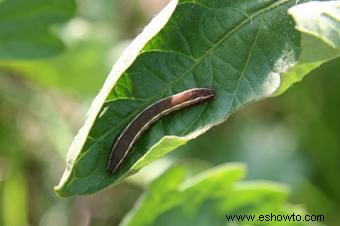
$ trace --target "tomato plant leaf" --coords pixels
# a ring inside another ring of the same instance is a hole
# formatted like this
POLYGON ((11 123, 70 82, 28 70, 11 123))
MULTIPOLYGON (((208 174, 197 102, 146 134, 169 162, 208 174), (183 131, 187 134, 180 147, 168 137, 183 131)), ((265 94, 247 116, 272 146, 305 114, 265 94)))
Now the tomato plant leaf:
MULTIPOLYGON (((301 28, 301 20, 323 14, 305 13, 305 18, 296 17, 293 8, 289 15, 288 10, 296 4, 296 0, 262 0, 248 1, 244 0, 230 1, 208 0, 177 0, 170 3, 145 29, 134 41, 114 66, 103 87, 93 102, 84 125, 74 139, 69 151, 67 167, 59 184, 55 189, 60 196, 68 196, 92 193, 118 182, 137 171, 150 162, 159 158, 203 133, 212 127, 225 121, 229 115, 247 104, 272 96, 282 86, 281 79, 292 69, 297 72, 297 67, 305 61, 304 53, 310 54, 306 48, 310 45, 304 44, 303 37, 313 26, 301 28), (208 87, 215 91, 216 96, 213 101, 171 114, 161 119, 143 134, 118 170, 113 175, 107 172, 106 167, 113 140, 132 119, 146 107, 160 99, 194 87, 208 87)), ((319 59, 309 59, 308 64, 338 56, 338 50, 319 59)), ((321 43, 329 37, 321 32, 315 41, 321 43)), ((331 17, 335 20, 324 21, 331 28, 338 21, 338 17, 331 17)), ((334 35, 330 39, 335 42, 339 41, 338 36, 334 35)), ((336 8, 338 3, 334 3, 330 8, 336 8)), ((321 12, 324 8, 318 8, 321 12)), ((318 20, 310 20, 314 23, 318 20)))

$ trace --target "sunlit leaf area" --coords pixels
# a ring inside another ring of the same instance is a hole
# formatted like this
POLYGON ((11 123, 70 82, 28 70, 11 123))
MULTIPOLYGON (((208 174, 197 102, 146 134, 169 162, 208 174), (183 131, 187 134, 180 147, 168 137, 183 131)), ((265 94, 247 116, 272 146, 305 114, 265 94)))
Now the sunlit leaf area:
POLYGON ((234 226, 238 225, 295 226, 340 226, 340 89, 340 1, 324 1, 307 5, 309 1, 280 0, 172 0, 169 5, 169 0, 76 0, 0 0, 0 226, 193 226, 234 226), (212 87, 215 92, 215 99, 209 103, 177 111, 161 119, 142 135, 115 174, 109 174, 105 168, 112 143, 134 116, 155 101, 192 87, 212 87), (323 216, 321 221, 229 221, 228 216, 249 214, 258 215, 270 214, 323 216), (130 51, 125 51, 125 55, 131 58, 125 67, 113 66, 129 45, 130 51), (133 40, 141 42, 131 50, 131 44, 133 40))

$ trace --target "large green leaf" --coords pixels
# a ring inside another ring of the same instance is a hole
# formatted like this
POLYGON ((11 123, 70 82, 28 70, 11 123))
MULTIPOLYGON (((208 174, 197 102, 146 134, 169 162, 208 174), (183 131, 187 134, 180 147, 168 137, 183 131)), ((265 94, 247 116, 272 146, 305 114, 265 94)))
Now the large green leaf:
POLYGON ((75 13, 75 4, 74 0, 9 0, 3 2, 0 6, 0 60, 9 59, 23 59, 48 57, 60 52, 64 47, 63 43, 50 31, 50 26, 54 24, 64 22, 70 18, 75 13))
POLYGON ((298 214, 302 216, 302 220, 305 214, 303 210, 295 206, 289 205, 285 202, 288 192, 287 188, 282 185, 274 183, 253 181, 249 182, 240 181, 245 176, 245 166, 238 164, 229 164, 212 169, 192 178, 185 180, 185 171, 181 166, 174 167, 169 170, 159 178, 153 182, 138 202, 135 207, 122 221, 121 226, 154 226, 158 225, 162 226, 173 225, 183 226, 190 225, 212 225, 216 226, 221 225, 292 225, 298 226, 311 225, 320 225, 315 222, 311 224, 307 222, 289 221, 257 221, 260 215, 285 215, 298 214), (255 221, 250 220, 238 221, 227 220, 226 215, 230 216, 239 215, 249 215, 256 216, 255 221))
MULTIPOLYGON (((86 121, 70 147, 66 170, 56 190, 61 196, 68 196, 92 193, 122 180, 150 162, 203 133, 210 128, 225 121, 229 115, 248 103, 271 97, 280 86, 280 75, 285 75, 290 69, 299 65, 299 58, 307 46, 301 43, 301 34, 305 31, 296 30, 294 21, 287 11, 296 4, 296 0, 264 0, 248 1, 244 0, 232 1, 206 0, 181 0, 171 2, 145 29, 143 33, 136 39, 117 62, 99 94, 93 102, 86 121), (216 98, 211 102, 171 114, 158 122, 140 138, 132 151, 116 173, 111 176, 105 169, 113 140, 128 123, 134 117, 147 106, 164 97, 194 87, 209 87, 215 90, 216 98)), ((339 51, 335 51, 331 56, 336 57, 339 51)), ((316 39, 320 44, 325 39, 316 39)), ((328 27, 334 26, 330 21, 328 27)), ((339 40, 338 36, 334 39, 339 40)))

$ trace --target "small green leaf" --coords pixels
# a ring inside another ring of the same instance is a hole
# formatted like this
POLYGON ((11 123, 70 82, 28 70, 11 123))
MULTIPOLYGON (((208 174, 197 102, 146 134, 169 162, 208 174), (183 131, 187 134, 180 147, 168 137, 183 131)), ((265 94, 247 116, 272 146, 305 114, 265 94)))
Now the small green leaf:
POLYGON ((40 58, 52 56, 60 52, 64 47, 63 43, 50 31, 50 26, 54 24, 64 22, 71 18, 75 11, 75 2, 72 0, 7 0, 0 4, 0 60, 11 59, 25 59, 40 58))
MULTIPOLYGON (((265 221, 257 222, 258 217, 253 221, 249 220, 239 221, 228 221, 225 215, 255 215, 255 216, 271 214, 282 215, 300 214, 302 217, 306 213, 300 208, 290 205, 286 201, 288 194, 288 189, 283 185, 271 182, 259 182, 255 181, 247 182, 239 181, 245 177, 245 169, 244 165, 238 164, 228 164, 211 169, 185 181, 183 177, 184 171, 182 167, 178 166, 172 168, 151 184, 149 188, 137 203, 138 203, 123 220, 120 225, 123 226, 165 226, 176 225, 180 226, 195 225, 207 226, 205 225, 223 226, 228 224, 247 225, 282 225, 283 221, 265 221)), ((311 225, 307 222, 292 221, 284 222, 284 225, 291 225, 298 226, 311 225)), ((313 221, 314 225, 320 225, 313 221)))
MULTIPOLYGON (((70 147, 66 170, 56 190, 61 196, 68 196, 92 193, 122 180, 150 162, 159 158, 170 151, 203 133, 210 128, 225 121, 229 115, 245 105, 273 95, 281 85, 280 80, 293 67, 295 72, 300 65, 299 60, 308 46, 301 43, 302 31, 296 30, 294 21, 287 11, 296 4, 296 0, 243 0, 231 1, 209 0, 174 0, 147 26, 142 34, 138 36, 118 61, 92 105, 86 121, 70 147), (160 99, 194 87, 208 87, 213 89, 216 95, 213 101, 173 113, 161 119, 144 134, 143 134, 118 170, 112 175, 105 170, 113 140, 132 119, 146 107, 160 99)), ((336 36, 327 36, 333 43, 337 40, 336 36)), ((307 64, 313 64, 318 62, 311 61, 307 64)))
POLYGON ((296 25, 296 29, 301 32, 301 53, 297 64, 286 73, 282 75, 282 81, 280 87, 277 92, 278 95, 282 93, 293 84, 302 80, 304 76, 314 69, 318 67, 323 63, 336 57, 340 56, 340 1, 327 1, 325 2, 311 2, 295 6, 289 10, 289 14, 294 18, 296 25))

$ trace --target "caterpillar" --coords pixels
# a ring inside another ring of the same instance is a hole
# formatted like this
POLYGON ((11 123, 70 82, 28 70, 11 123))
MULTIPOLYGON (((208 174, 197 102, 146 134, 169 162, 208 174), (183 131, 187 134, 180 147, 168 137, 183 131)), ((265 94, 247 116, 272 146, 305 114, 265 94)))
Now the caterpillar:
POLYGON ((162 117, 171 113, 172 112, 197 104, 206 102, 214 97, 214 91, 208 88, 193 88, 162 99, 154 103, 146 108, 134 118, 120 134, 115 140, 112 146, 110 155, 106 170, 107 168, 107 172, 114 173, 122 163, 128 154, 132 149, 134 145, 138 139, 151 125, 162 117))

